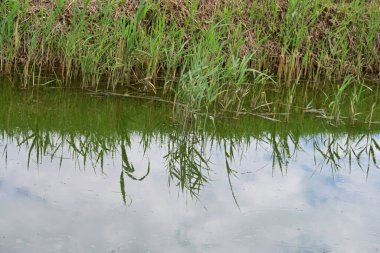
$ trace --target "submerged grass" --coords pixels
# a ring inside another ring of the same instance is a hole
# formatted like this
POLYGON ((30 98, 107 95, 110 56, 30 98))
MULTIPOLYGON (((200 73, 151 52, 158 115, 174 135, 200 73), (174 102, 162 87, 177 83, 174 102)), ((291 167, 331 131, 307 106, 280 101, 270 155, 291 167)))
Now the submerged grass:
MULTIPOLYGON (((322 0, 310 1, 290 0, 216 1, 188 0, 164 1, 157 0, 131 1, 68 1, 64 0, 50 1, 14 1, 6 0, 0 2, 0 72, 21 75, 24 87, 48 84, 45 77, 47 73, 67 87, 80 80, 81 87, 91 87, 97 90, 106 83, 107 88, 115 90, 127 86, 140 92, 163 95, 176 103, 185 105, 185 115, 192 115, 196 112, 205 111, 209 113, 230 112, 240 113, 260 110, 269 113, 278 112, 276 102, 270 93, 284 91, 282 111, 289 115, 296 102, 296 91, 301 80, 313 81, 309 92, 323 90, 327 93, 324 115, 335 123, 342 122, 342 106, 350 102, 349 121, 354 124, 358 114, 358 105, 365 93, 372 91, 364 87, 362 80, 380 74, 380 4, 378 0, 366 1, 344 1, 322 0), (326 80, 337 85, 326 88, 326 80)), ((313 101, 306 98, 303 104, 312 106, 313 101)))

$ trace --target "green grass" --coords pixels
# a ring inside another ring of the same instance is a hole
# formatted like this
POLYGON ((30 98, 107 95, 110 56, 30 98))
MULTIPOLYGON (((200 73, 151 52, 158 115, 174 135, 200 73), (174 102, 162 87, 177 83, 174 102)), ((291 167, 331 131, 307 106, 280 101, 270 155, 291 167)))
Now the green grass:
MULTIPOLYGON (((351 122, 355 122, 359 100, 366 91, 361 88, 362 80, 380 74, 380 10, 378 1, 338 1, 328 0, 306 1, 255 0, 248 4, 244 1, 227 1, 222 4, 217 1, 162 1, 156 0, 132 1, 128 4, 117 1, 73 1, 57 0, 47 4, 42 2, 16 1, 5 0, 0 2, 0 73, 21 76, 24 87, 47 85, 49 80, 58 80, 62 85, 88 87, 98 90, 106 88, 115 90, 128 87, 143 93, 157 94, 178 104, 185 105, 185 115, 203 112, 214 114, 221 112, 255 112, 257 108, 267 108, 276 103, 269 94, 274 90, 285 90, 285 107, 282 112, 290 114, 295 104, 295 87, 312 81, 314 89, 323 89, 328 93, 325 108, 337 123, 342 120, 339 105, 351 101, 349 116, 351 122), (336 87, 345 87, 348 76, 355 87, 346 91, 348 95, 335 92, 336 87), (322 88, 324 83, 336 83, 334 87, 322 88)), ((305 99, 308 105, 313 101, 305 99)))

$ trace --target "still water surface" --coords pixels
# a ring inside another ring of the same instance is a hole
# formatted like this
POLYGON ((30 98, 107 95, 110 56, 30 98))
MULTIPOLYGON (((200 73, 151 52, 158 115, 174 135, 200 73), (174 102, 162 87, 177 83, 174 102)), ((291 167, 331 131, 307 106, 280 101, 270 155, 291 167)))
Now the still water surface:
POLYGON ((257 119, 248 119, 239 123, 225 123, 198 130, 184 130, 169 122, 170 114, 163 106, 152 103, 144 106, 138 101, 119 100, 53 92, 38 95, 26 93, 6 95, 3 91, 0 113, 0 252, 366 252, 380 252, 380 173, 377 162, 380 158, 380 136, 376 130, 370 132, 358 129, 337 129, 322 125, 316 120, 303 118, 302 124, 289 125, 257 122, 257 119))

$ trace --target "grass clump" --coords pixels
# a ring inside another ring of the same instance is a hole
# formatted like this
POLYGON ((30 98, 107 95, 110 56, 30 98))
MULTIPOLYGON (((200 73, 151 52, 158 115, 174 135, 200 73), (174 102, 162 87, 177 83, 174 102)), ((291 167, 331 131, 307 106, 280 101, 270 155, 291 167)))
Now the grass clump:
MULTIPOLYGON (((97 89, 104 84, 114 90, 127 85, 141 92, 159 93, 178 103, 184 104, 192 112, 200 110, 239 112, 261 108, 268 108, 274 101, 268 100, 270 90, 286 87, 287 113, 294 101, 295 83, 301 80, 308 80, 318 84, 325 80, 345 83, 348 77, 359 81, 380 74, 380 12, 378 0, 366 1, 339 1, 327 0, 305 1, 295 0, 211 1, 165 0, 99 1, 90 0, 76 1, 59 0, 55 1, 15 1, 5 0, 0 2, 0 72, 22 75, 24 87, 45 84, 44 78, 47 74, 68 86, 79 80, 82 87, 92 87, 97 89)), ((331 113, 339 121, 340 115, 336 106, 341 101, 329 102, 331 113)), ((356 93, 362 94, 361 89, 351 96, 352 107, 358 103, 356 93)), ((356 110, 351 108, 351 118, 355 118, 356 110)), ((337 92, 335 99, 340 99, 337 92)))

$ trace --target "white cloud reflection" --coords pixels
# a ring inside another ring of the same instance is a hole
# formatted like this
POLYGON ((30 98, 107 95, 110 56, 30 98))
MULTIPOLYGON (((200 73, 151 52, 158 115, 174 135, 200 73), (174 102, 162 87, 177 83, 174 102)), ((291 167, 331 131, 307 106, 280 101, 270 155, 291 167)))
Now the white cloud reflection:
MULTIPOLYGON (((27 151, 12 144, 8 144, 8 159, 0 158, 0 252, 213 252, 366 252, 380 252, 380 200, 378 196, 380 185, 380 176, 373 167, 367 180, 365 172, 357 168, 352 168, 351 175, 346 168, 333 177, 330 169, 314 172, 313 147, 305 142, 301 144, 304 149, 288 167, 287 172, 282 175, 279 170, 272 171, 270 155, 262 148, 250 145, 239 165, 239 172, 252 172, 231 177, 233 188, 241 209, 236 206, 231 194, 222 150, 212 149, 213 164, 210 176, 211 181, 200 192, 200 202, 185 196, 173 185, 168 189, 168 174, 163 157, 166 151, 158 144, 153 143, 147 152, 152 166, 150 175, 142 182, 125 180, 126 192, 133 203, 126 208, 121 200, 120 185, 121 160, 119 156, 105 159, 105 175, 95 174, 91 167, 80 170, 74 161, 65 159, 60 169, 58 159, 51 161, 46 157, 38 166, 33 163, 27 171, 27 151)), ((143 174, 147 165, 147 159, 142 157, 142 149, 139 145, 139 136, 132 137, 132 149, 128 152, 137 169, 143 174)))

